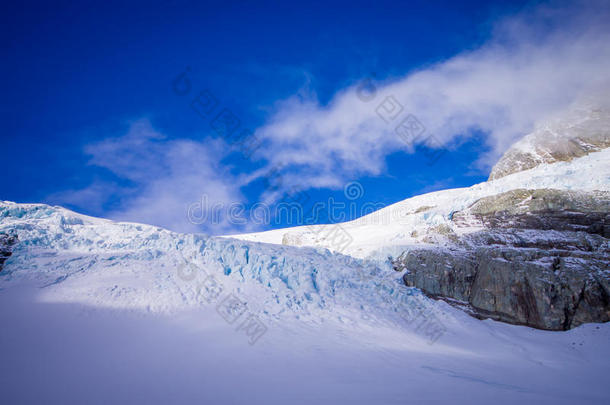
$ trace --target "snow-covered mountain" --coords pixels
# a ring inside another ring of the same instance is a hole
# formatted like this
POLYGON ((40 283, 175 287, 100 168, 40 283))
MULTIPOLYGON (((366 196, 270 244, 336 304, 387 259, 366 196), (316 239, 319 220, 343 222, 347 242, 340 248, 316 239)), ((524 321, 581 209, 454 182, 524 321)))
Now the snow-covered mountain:
POLYGON ((417 289, 406 287, 387 261, 357 259, 318 248, 304 248, 174 233, 152 226, 114 222, 80 215, 61 208, 4 202, 0 209, 0 232, 18 238, 0 276, 0 338, 3 390, 1 396, 11 402, 103 403, 129 400, 150 403, 322 403, 383 404, 408 402, 414 398, 435 398, 442 402, 512 403, 521 399, 545 403, 601 403, 610 397, 606 387, 609 325, 587 325, 559 335, 528 328, 475 319, 441 301, 430 300, 417 289), (62 389, 68 382, 74 388, 62 389))
MULTIPOLYGON (((460 403, 604 403, 608 401, 610 323, 594 324, 608 314, 608 254, 607 220, 610 186, 610 149, 597 145, 565 159, 529 158, 546 155, 537 131, 516 146, 531 145, 524 160, 509 150, 492 180, 466 188, 440 191, 411 198, 351 222, 224 237, 174 233, 154 226, 108 221, 41 204, 0 203, 0 355, 3 360, 1 397, 8 403, 23 402, 105 403, 128 399, 149 403, 342 403, 359 404, 420 403, 421 398, 460 403), (558 333, 472 317, 468 314, 549 329, 572 329, 558 333), (336 227, 349 236, 347 244, 336 245, 336 227), (494 271, 480 271, 479 262, 494 271)), ((607 128, 597 112, 579 124, 565 128, 607 128)), ((582 144, 592 145, 590 137, 578 137, 582 144)))
MULTIPOLYGON (((589 191, 599 190, 606 191, 610 190, 610 149, 607 148, 574 160, 558 162, 554 164, 542 164, 534 168, 508 175, 496 180, 484 182, 467 188, 451 189, 434 192, 407 199, 355 220, 339 224, 354 239, 346 247, 340 245, 343 253, 360 258, 384 257, 388 255, 396 255, 409 248, 425 245, 436 245, 444 242, 443 231, 447 226, 459 235, 479 231, 480 227, 474 224, 470 227, 457 227, 452 220, 452 214, 466 209, 479 199, 518 189, 547 189, 589 191)), ((275 230, 259 233, 236 235, 231 237, 246 240, 285 245, 321 247, 336 250, 333 240, 323 238, 334 225, 317 225, 275 230)))
POLYGON ((610 108, 603 103, 590 101, 578 103, 567 111, 553 118, 538 124, 535 130, 513 145, 495 165, 492 170, 489 179, 494 180, 510 174, 533 168, 541 164, 568 161, 610 147, 610 108))
POLYGON ((396 269, 408 271, 404 278, 406 284, 420 288, 430 296, 444 298, 476 315, 550 330, 567 329, 588 322, 604 322, 610 319, 610 147, 610 110, 596 105, 580 104, 561 117, 548 122, 510 148, 494 168, 489 181, 466 188, 439 191, 408 199, 353 221, 337 225, 309 226, 235 236, 247 240, 289 245, 323 247, 365 259, 398 258, 392 262, 396 269), (340 227, 349 243, 337 243, 335 227, 340 227))
POLYGON ((377 316, 384 317, 384 307, 391 314, 398 312, 401 301, 398 296, 400 281, 387 264, 369 262, 347 256, 333 254, 325 249, 301 249, 278 245, 266 245, 225 238, 215 238, 191 234, 178 234, 153 226, 116 222, 84 216, 62 208, 36 204, 18 204, 3 201, 0 205, 0 232, 17 239, 8 262, 2 272, 1 288, 30 282, 41 288, 41 299, 52 302, 75 302, 94 306, 138 309, 155 312, 170 312, 203 304, 207 297, 220 293, 232 292, 256 297, 257 308, 247 308, 257 315, 264 315, 278 320, 285 314, 305 319, 314 311, 316 320, 320 319, 320 309, 335 314, 362 309, 364 304, 377 316), (374 292, 387 292, 387 297, 374 292))

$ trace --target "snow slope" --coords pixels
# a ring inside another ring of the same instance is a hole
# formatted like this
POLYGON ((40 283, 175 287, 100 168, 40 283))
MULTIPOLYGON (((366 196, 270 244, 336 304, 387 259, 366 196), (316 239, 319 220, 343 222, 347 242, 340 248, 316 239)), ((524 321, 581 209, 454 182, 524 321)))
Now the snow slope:
MULTIPOLYGON (((54 206, 0 202, 0 232, 19 237, 0 274, 0 403, 24 403, 373 404, 478 403, 597 404, 610 402, 610 324, 586 324, 566 332, 549 332, 473 318, 441 301, 434 301, 402 283, 402 274, 394 271, 387 256, 397 256, 407 248, 443 244, 443 227, 453 227, 451 217, 480 198, 519 188, 552 188, 566 190, 610 190, 610 148, 569 161, 547 164, 467 188, 440 191, 411 198, 345 224, 296 228, 219 238, 171 232, 158 227, 93 218, 54 206), (350 244, 335 245, 337 229, 349 236, 350 244)), ((454 228, 457 233, 475 232, 477 226, 454 228)))
MULTIPOLYGON (((396 256, 409 247, 415 245, 426 245, 425 241, 436 238, 435 228, 444 225, 451 227, 451 214, 466 208, 480 198, 519 188, 533 189, 540 188, 551 188, 563 190, 610 190, 610 147, 568 162, 559 162, 551 164, 542 164, 532 169, 512 174, 496 180, 485 182, 466 188, 444 190, 417 196, 397 203, 355 220, 340 224, 341 228, 349 235, 351 240, 350 244, 335 244, 332 238, 325 238, 336 225, 306 226, 256 233, 230 236, 239 239, 278 244, 284 243, 299 246, 314 246, 323 247, 359 258, 384 258, 388 255, 396 256)), ((474 232, 477 228, 465 229, 460 227, 456 232, 474 232)))
POLYGON ((609 380, 610 325, 586 325, 564 333, 554 333, 475 319, 441 302, 433 301, 404 286, 387 261, 369 261, 332 253, 326 249, 272 245, 240 240, 174 233, 152 226, 115 222, 83 216, 58 207, 4 202, 0 204, 0 232, 16 232, 20 239, 0 276, 0 316, 1 398, 3 403, 128 403, 301 404, 510 403, 606 403, 610 397, 609 380), (236 300, 243 305, 224 306, 228 301, 236 300))
POLYGON ((331 254, 327 249, 299 249, 291 247, 258 244, 223 238, 209 238, 202 235, 179 234, 151 226, 107 221, 84 216, 59 207, 30 204, 4 203, 0 204, 0 232, 18 232, 19 242, 3 271, 1 287, 6 288, 14 284, 33 283, 42 289, 41 299, 52 302, 74 302, 101 307, 131 308, 157 312, 169 312, 198 305, 206 300, 201 290, 209 276, 222 283, 224 290, 255 295, 262 308, 257 312, 277 317, 286 312, 293 312, 302 318, 315 309, 343 308, 347 311, 364 303, 381 308, 384 302, 375 291, 400 285, 400 281, 388 265, 382 266, 345 256, 331 254), (121 279, 120 285, 109 285, 109 279, 121 279))

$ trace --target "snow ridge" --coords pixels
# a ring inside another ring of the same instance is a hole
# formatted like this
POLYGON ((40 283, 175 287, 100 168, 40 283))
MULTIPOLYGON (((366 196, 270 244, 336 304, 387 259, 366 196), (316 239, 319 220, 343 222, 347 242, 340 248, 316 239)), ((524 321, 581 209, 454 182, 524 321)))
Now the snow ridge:
MULTIPOLYGON (((448 227, 458 234, 471 233, 481 229, 475 226, 455 228, 452 219, 453 213, 464 210, 479 199, 517 189, 549 189, 587 191, 610 191, 610 147, 574 160, 540 165, 534 168, 509 175, 496 180, 484 182, 467 188, 449 189, 416 196, 397 203, 352 221, 340 225, 354 240, 342 253, 361 258, 375 259, 401 255, 402 251, 413 247, 432 246, 443 242, 443 238, 438 237, 439 232, 448 227)), ((316 236, 322 232, 318 229, 334 225, 322 225, 314 231, 307 227, 299 227, 232 236, 239 239, 279 244, 288 243, 303 246, 325 247, 333 251, 333 245, 316 236)))
MULTIPOLYGON (((196 308, 227 294, 234 294, 247 302, 249 311, 270 320, 280 320, 286 317, 317 322, 321 319, 342 320, 347 318, 364 319, 368 322, 401 325, 401 315, 417 309, 432 307, 432 303, 415 289, 405 288, 399 274, 392 269, 388 260, 375 262, 333 253, 326 249, 271 245, 227 238, 215 238, 202 235, 174 233, 154 226, 115 222, 83 216, 62 208, 36 204, 20 204, 1 202, 0 207, 0 232, 12 229, 19 233, 19 242, 0 277, 0 289, 25 282, 34 284, 43 290, 42 299, 49 302, 72 302, 98 307, 141 310, 166 313, 186 308, 196 308)), ((433 313, 439 313, 438 309, 428 309, 433 313)))

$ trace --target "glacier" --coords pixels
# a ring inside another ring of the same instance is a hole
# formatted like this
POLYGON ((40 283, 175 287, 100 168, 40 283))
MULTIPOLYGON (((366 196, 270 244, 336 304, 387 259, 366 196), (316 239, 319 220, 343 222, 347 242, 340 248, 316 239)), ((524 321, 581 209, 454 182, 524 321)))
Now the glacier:
POLYGON ((513 403, 517 401, 544 403, 603 403, 610 397, 607 386, 610 325, 587 324, 562 334, 474 319, 441 301, 430 300, 414 288, 406 288, 386 257, 359 258, 335 253, 326 248, 285 246, 223 237, 176 233, 153 226, 115 222, 81 215, 59 207, 5 202, 0 204, 0 232, 19 234, 19 240, 0 275, 0 318, 3 324, 1 339, 3 402, 106 403, 110 402, 181 403, 401 404, 426 402, 513 403), (239 305, 224 306, 230 300, 239 305))
MULTIPOLYGON (((220 236, 175 233, 155 226, 93 218, 57 206, 0 202, 0 238, 3 263, 0 268, 0 374, 2 403, 57 403, 337 404, 484 403, 597 404, 610 402, 610 324, 584 324, 568 331, 554 332, 474 318, 446 302, 433 300, 403 282, 404 270, 396 271, 393 260, 411 249, 451 247, 446 238, 450 231, 459 236, 478 233, 482 225, 463 214, 457 227, 453 217, 480 199, 517 189, 551 189, 577 191, 608 191, 610 183, 610 147, 567 161, 546 163, 466 188, 439 191, 413 197, 347 223, 283 229, 251 234, 220 236), (327 236, 336 225, 349 234, 352 242, 344 249, 338 249, 327 236)), ((552 237, 553 231, 527 231, 533 239, 552 237)))

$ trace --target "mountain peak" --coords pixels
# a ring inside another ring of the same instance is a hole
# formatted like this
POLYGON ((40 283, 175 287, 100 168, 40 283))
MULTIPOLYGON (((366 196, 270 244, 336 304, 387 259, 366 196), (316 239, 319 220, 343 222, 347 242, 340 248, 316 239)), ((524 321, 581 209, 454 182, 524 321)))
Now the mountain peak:
POLYGON ((500 159, 492 169, 489 180, 495 180, 514 173, 533 168, 539 165, 571 160, 610 147, 610 109, 598 102, 589 101, 578 104, 562 114, 547 120, 536 126, 535 130, 514 144, 500 159))

